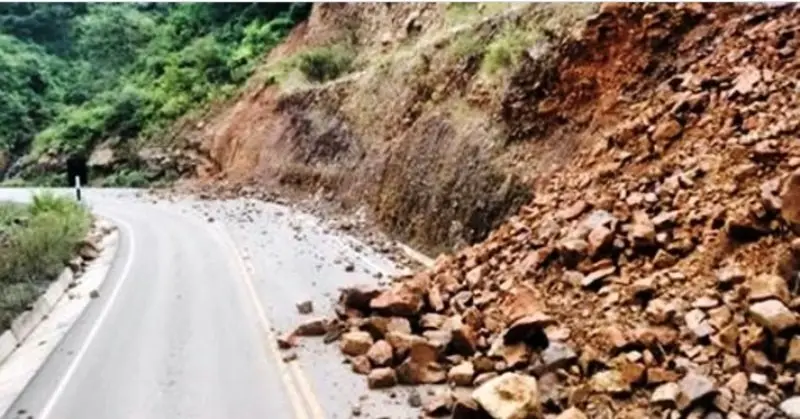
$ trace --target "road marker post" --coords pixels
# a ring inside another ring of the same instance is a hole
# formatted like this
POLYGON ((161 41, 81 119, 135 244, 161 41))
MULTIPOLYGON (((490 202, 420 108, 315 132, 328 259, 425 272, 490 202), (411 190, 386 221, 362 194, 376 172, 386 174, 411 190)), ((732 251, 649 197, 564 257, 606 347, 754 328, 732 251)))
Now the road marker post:
POLYGON ((81 200, 81 189, 80 176, 76 175, 75 178, 75 184, 76 198, 79 203, 81 200))

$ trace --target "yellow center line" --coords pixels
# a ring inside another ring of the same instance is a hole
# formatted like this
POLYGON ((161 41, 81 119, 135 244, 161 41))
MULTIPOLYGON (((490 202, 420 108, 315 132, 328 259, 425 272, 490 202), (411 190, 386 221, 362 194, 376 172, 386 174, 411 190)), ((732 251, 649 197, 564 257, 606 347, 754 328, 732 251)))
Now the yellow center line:
POLYGON ((254 306, 266 341, 265 346, 269 349, 268 354, 272 356, 280 371, 281 379, 286 389, 296 417, 300 419, 326 419, 320 405, 299 364, 294 361, 284 362, 277 344, 277 337, 272 331, 272 326, 267 317, 266 312, 258 297, 251 274, 254 270, 251 264, 245 260, 242 254, 236 247, 225 232, 218 230, 225 238, 225 244, 234 252, 237 266, 241 272, 246 288, 254 306), (310 410, 310 414, 306 411, 306 407, 310 410))

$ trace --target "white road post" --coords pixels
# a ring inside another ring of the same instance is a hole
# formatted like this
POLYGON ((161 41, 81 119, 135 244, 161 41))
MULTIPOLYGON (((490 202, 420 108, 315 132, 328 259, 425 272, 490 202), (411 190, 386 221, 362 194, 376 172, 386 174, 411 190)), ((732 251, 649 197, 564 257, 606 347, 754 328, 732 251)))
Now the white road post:
POLYGON ((75 183, 76 195, 77 201, 81 202, 81 188, 80 177, 81 176, 77 175, 75 177, 75 183))

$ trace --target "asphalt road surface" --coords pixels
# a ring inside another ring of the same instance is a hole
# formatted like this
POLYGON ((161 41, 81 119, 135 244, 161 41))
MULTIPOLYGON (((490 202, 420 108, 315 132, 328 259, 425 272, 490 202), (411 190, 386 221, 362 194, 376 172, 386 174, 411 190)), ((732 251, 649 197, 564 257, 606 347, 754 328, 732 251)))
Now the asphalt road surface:
MULTIPOLYGON (((120 234, 119 250, 98 297, 88 307, 9 410, 5 417, 32 417, 37 419, 214 418, 351 418, 354 407, 365 417, 409 418, 418 416, 406 404, 404 389, 367 393, 364 377, 353 375, 332 347, 312 339, 303 340, 295 361, 284 362, 287 352, 276 349, 275 336, 291 329, 306 317, 296 313, 296 302, 312 299, 316 315, 328 315, 339 286, 376 281, 374 272, 394 273, 393 264, 353 240, 327 231, 316 219, 278 205, 242 200, 228 201, 154 200, 130 190, 84 189, 84 197, 93 210, 118 225, 120 234), (343 269, 348 262, 356 266, 352 273, 343 269)), ((28 200, 33 191, 24 189, 0 189, 0 200, 28 200)), ((56 193, 73 193, 62 189, 56 193)))

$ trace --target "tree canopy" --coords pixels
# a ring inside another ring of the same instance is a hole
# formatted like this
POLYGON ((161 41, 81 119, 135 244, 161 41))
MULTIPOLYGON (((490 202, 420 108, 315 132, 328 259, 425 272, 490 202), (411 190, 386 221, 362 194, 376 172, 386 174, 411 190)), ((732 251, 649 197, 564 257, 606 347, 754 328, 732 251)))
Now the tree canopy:
POLYGON ((1 3, 0 8, 0 125, 0 153, 16 158, 29 153, 85 151, 100 141, 112 137, 124 141, 157 132, 173 120, 195 107, 231 92, 248 77, 258 59, 283 39, 295 24, 306 17, 310 9, 309 3, 127 3, 105 4, 55 3, 1 3))

